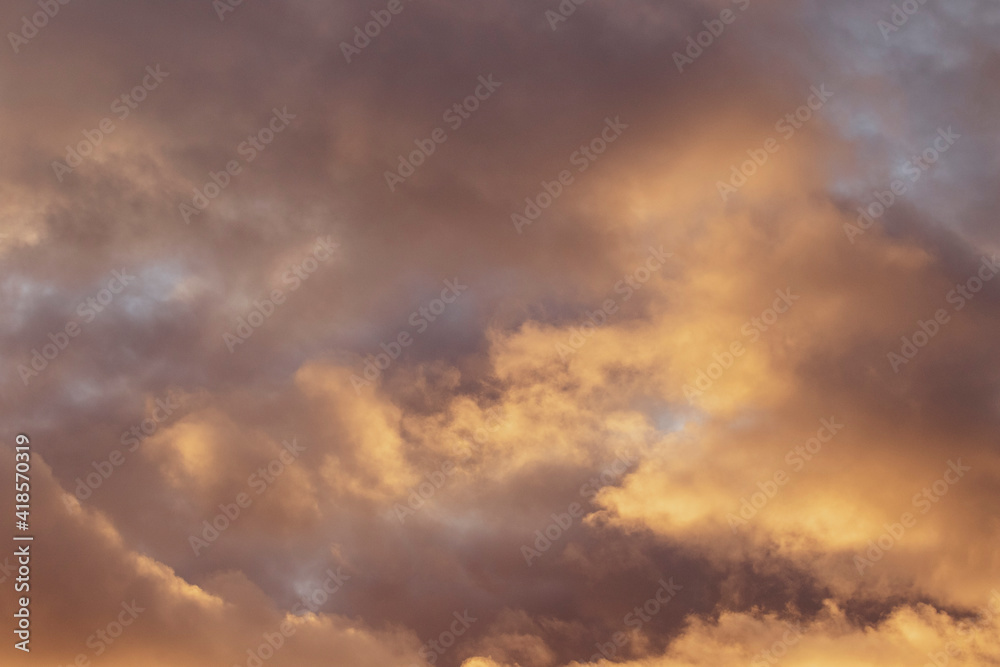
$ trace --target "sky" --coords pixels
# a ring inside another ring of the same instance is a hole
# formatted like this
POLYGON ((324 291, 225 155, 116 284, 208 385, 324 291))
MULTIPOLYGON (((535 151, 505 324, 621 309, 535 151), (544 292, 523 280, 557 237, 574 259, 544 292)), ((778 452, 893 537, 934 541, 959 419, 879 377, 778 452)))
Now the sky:
POLYGON ((17 542, 0 549, 3 665, 226 667, 684 667, 1000 665, 1000 354, 1000 234, 1000 8, 995 1, 643 0, 385 0, 338 2, 13 0, 0 8, 6 50, 0 61, 0 416, 5 535, 31 534, 29 653, 15 648, 17 542), (30 441, 30 531, 14 528, 17 434, 30 441))

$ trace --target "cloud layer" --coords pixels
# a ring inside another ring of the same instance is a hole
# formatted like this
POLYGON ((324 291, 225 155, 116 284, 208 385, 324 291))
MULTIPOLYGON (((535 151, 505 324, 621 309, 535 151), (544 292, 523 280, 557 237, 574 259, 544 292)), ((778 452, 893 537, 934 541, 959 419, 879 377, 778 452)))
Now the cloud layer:
POLYGON ((38 27, 39 4, 18 2, 0 9, 11 49, 2 63, 0 225, 4 430, 0 475, 14 477, 13 434, 28 433, 32 442, 33 658, 11 649, 10 664, 94 662, 105 665, 435 665, 471 667, 920 664, 992 665, 999 659, 998 386, 997 87, 1000 14, 992 3, 755 2, 442 2, 229 4, 180 1, 161 6, 119 2, 62 5, 38 27))

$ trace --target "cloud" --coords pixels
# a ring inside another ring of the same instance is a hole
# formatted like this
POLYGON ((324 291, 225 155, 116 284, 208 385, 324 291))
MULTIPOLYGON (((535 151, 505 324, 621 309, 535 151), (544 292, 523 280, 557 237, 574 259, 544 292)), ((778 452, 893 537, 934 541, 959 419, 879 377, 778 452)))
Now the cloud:
MULTIPOLYGON (((894 9, 857 2, 586 2, 553 25, 559 2, 407 2, 348 63, 342 46, 389 6, 296 0, 276 5, 245 3, 220 17, 211 3, 66 5, 3 65, 0 234, 4 426, 31 434, 37 657, 66 665, 81 651, 106 664, 246 664, 277 631, 284 639, 266 664, 414 665, 430 659, 446 667, 561 667, 584 664, 612 642, 614 663, 640 666, 751 664, 797 627, 782 664, 923 664, 955 642, 957 665, 996 661, 995 620, 983 620, 996 584, 998 373, 995 344, 999 284, 985 270, 996 255, 996 10, 984 1, 922 7, 884 36, 894 9), (100 657, 86 642, 133 601, 145 610, 100 657), (331 573, 349 578, 309 613, 292 610, 331 573), (635 617, 666 579, 684 588, 637 628, 635 617), (143 81, 151 66, 169 73, 132 108, 124 101, 143 81), (421 163, 391 190, 385 178, 402 160, 421 163), (321 238, 338 245, 329 260, 308 265, 321 238), (115 271, 136 279, 102 304, 115 271), (448 642, 455 613, 480 619, 448 642), (438 128, 447 140, 411 160, 438 128), (246 321, 253 331, 234 347, 227 338, 246 321), (474 97, 482 78, 500 83, 485 99, 474 97), (452 302, 442 292, 450 283, 466 286, 452 302)), ((18 31, 28 7, 0 10, 0 23, 18 31)), ((7 446, 0 472, 10 477, 13 455, 7 446)))

